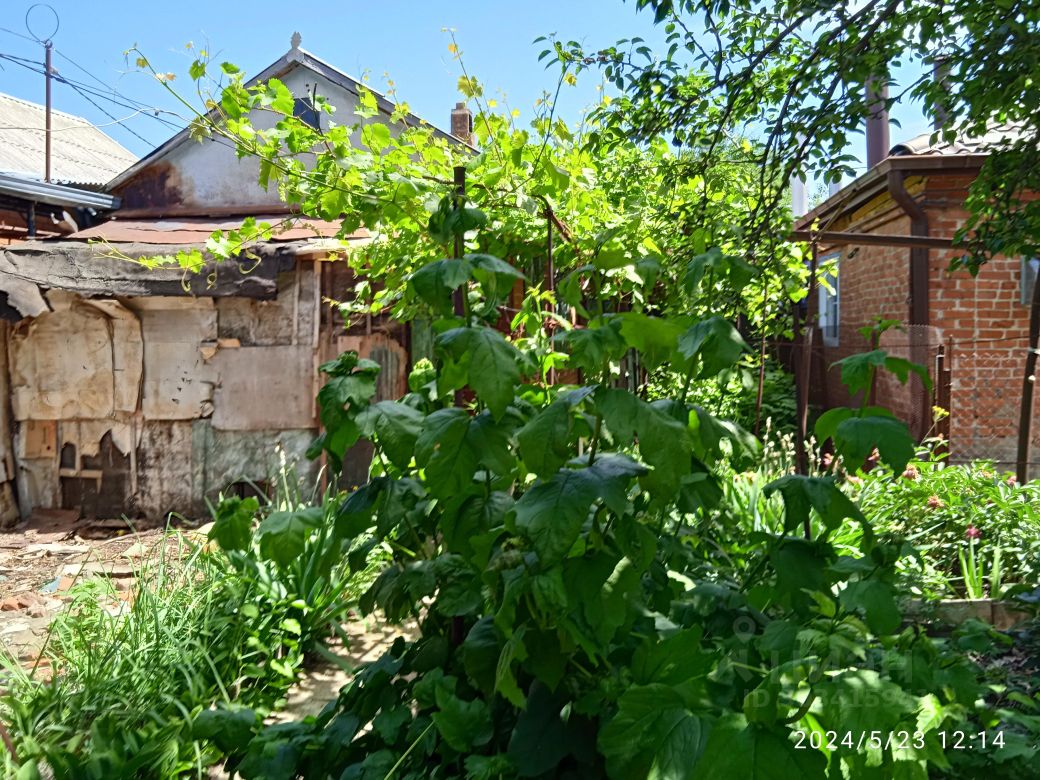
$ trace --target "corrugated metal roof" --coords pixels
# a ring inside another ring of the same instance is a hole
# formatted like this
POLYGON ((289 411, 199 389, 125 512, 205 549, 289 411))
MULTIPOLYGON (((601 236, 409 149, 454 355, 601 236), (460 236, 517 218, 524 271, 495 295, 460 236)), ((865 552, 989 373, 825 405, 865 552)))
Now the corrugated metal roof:
MULTIPOLYGON (((83 118, 52 109, 52 134, 51 177, 52 182, 79 184, 104 184, 136 161, 137 157, 83 118)), ((45 127, 45 106, 0 93, 0 172, 29 176, 42 180, 44 175, 45 127)))
POLYGON ((892 147, 889 155, 921 155, 932 154, 949 155, 986 154, 1012 144, 1023 136, 1022 126, 1016 125, 997 125, 989 129, 984 135, 975 137, 958 137, 951 143, 939 139, 932 144, 932 133, 926 133, 892 147))
MULTIPOLYGON (((114 243, 123 242, 163 245, 203 245, 215 230, 233 230, 241 227, 242 219, 222 220, 185 218, 176 220, 161 219, 155 220, 111 220, 73 234, 66 238, 74 240, 101 240, 114 243)), ((295 218, 293 223, 279 229, 278 224, 286 220, 285 215, 275 216, 256 216, 257 223, 266 222, 274 226, 271 240, 280 242, 327 238, 333 238, 340 227, 338 223, 306 218, 295 218)), ((350 235, 347 239, 360 239, 369 237, 368 232, 362 229, 350 235)))

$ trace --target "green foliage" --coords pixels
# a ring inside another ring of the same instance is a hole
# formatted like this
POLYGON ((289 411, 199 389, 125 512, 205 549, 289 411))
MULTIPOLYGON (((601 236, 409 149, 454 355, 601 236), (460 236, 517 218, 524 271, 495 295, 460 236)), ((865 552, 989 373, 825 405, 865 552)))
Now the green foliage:
MULTIPOLYGON (((409 395, 380 405, 383 418, 408 420, 405 437, 396 425, 376 425, 371 407, 344 402, 341 414, 376 450, 372 479, 342 502, 335 525, 339 536, 375 537, 394 549, 394 559, 359 601, 361 611, 418 620, 421 633, 414 641, 398 640, 379 660, 365 668, 317 720, 257 730, 234 757, 244 777, 267 777, 257 756, 280 756, 284 776, 480 777, 802 777, 891 775, 950 765, 938 746, 940 726, 978 729, 1007 712, 989 704, 972 663, 959 652, 904 624, 897 583, 902 546, 876 537, 868 521, 834 477, 783 475, 763 487, 761 501, 781 498, 777 521, 734 539, 704 533, 726 496, 715 476, 758 449, 747 433, 680 398, 643 399, 620 386, 615 337, 642 360, 692 367, 679 342, 697 323, 646 315, 617 317, 609 311, 590 315, 589 330, 610 333, 604 349, 580 347, 571 354, 600 381, 574 387, 526 385, 519 370, 536 348, 508 340, 471 315, 437 321, 435 372, 424 366, 409 395), (920 749, 843 746, 831 751, 797 748, 795 732, 894 729, 910 725, 925 734, 920 749), (492 379, 473 368, 481 349, 501 372, 492 379), (920 724, 919 713, 925 706, 942 713, 920 724)), ((700 372, 720 372, 736 358, 731 328, 707 319, 693 337, 700 372)), ((863 408, 837 424, 892 419, 863 408)), ((1009 758, 1009 772, 1024 770, 1033 758, 1009 758)), ((1015 728, 1028 740, 1029 720, 1017 719, 1015 728)))
POLYGON ((951 465, 941 458, 912 461, 903 472, 881 467, 864 474, 859 499, 864 511, 871 517, 876 530, 903 538, 917 553, 902 560, 899 566, 904 585, 913 593, 930 597, 1013 597, 1016 592, 1032 590, 1040 581, 1040 569, 1037 565, 1040 543, 1040 487, 1035 483, 1017 485, 1012 475, 998 472, 991 464, 951 465))
MULTIPOLYGON (((86 580, 72 588, 70 605, 54 620, 46 653, 52 676, 24 669, 18 661, 4 656, 5 689, 0 699, 0 710, 21 762, 18 777, 31 777, 36 770, 69 780, 144 777, 166 778, 201 772, 234 745, 228 742, 209 745, 205 734, 193 732, 193 716, 216 702, 227 702, 232 691, 240 703, 266 711, 278 700, 292 680, 273 670, 287 646, 295 646, 299 638, 278 624, 276 616, 251 613, 248 608, 259 595, 254 585, 237 578, 221 558, 189 547, 160 553, 140 571, 132 598, 114 615, 105 603, 123 604, 106 580, 86 580)), ((240 723, 236 733, 247 735, 256 718, 251 715, 248 726, 240 723)))
POLYGON ((891 100, 912 98, 938 123, 931 143, 964 142, 1003 130, 1004 143, 987 143, 989 156, 969 195, 970 218, 959 233, 968 267, 974 271, 994 254, 1031 257, 1040 253, 1040 203, 1030 194, 1040 190, 1040 120, 1032 108, 1040 99, 1040 12, 1031 4, 988 4, 970 0, 941 3, 867 2, 854 7, 803 0, 786 3, 781 14, 761 0, 635 0, 634 7, 650 9, 665 38, 657 50, 638 37, 589 52, 580 43, 554 40, 542 57, 577 70, 596 69, 623 94, 600 109, 595 140, 605 148, 632 138, 654 139, 663 133, 698 160, 691 173, 706 176, 723 165, 739 162, 757 171, 758 185, 742 223, 746 251, 768 251, 780 239, 787 216, 786 186, 792 177, 821 176, 826 183, 857 176, 857 155, 850 153, 873 107, 868 88, 872 81, 888 86, 891 100), (759 139, 733 150, 731 138, 746 128, 757 128, 759 139), (933 68, 942 68, 943 79, 930 78, 933 68))
MULTIPOLYGON (((318 397, 324 431, 312 450, 338 467, 347 448, 364 438, 375 452, 370 480, 320 517, 295 505, 262 521, 258 559, 282 572, 305 560, 315 539, 321 562, 380 542, 394 557, 359 600, 360 611, 419 622, 419 637, 402 639, 360 672, 318 718, 270 727, 253 725, 230 759, 243 777, 443 778, 574 777, 913 777, 956 768, 960 758, 940 750, 940 727, 978 731, 1002 723, 1022 747, 1035 738, 1037 723, 994 698, 962 646, 932 639, 917 625, 904 625, 899 589, 901 540, 877 536, 837 476, 776 475, 747 498, 767 508, 751 530, 723 525, 736 514, 723 505, 740 491, 724 482, 758 454, 757 440, 691 400, 688 389, 746 369, 746 345, 735 322, 752 326, 754 340, 786 332, 784 306, 804 293, 803 257, 784 243, 786 216, 773 209, 785 183, 773 168, 718 163, 715 145, 676 156, 661 138, 630 142, 593 118, 586 139, 613 147, 610 155, 596 155, 548 110, 533 122, 538 142, 503 116, 480 112, 476 155, 439 142, 428 127, 398 127, 399 133, 336 125, 320 135, 285 113, 278 83, 245 85, 234 75, 219 99, 228 121, 204 126, 261 159, 261 180, 310 216, 342 220, 343 236, 361 224, 386 236, 349 258, 369 279, 345 311, 386 311, 401 321, 422 315, 437 334, 432 363, 416 368, 404 398, 373 404, 376 367, 350 353, 322 367, 329 378, 318 397), (798 733, 920 730, 920 746, 862 744, 798 747, 798 733), (678 390, 649 400, 633 391, 634 365, 669 374, 678 390), (522 274, 530 281, 509 336, 496 330, 505 296, 522 274), (244 117, 257 108, 278 113, 274 132, 257 131, 244 117), (543 288, 547 231, 559 239, 552 258, 557 277, 543 288), (453 184, 454 165, 466 167, 466 197, 453 184), (572 386, 544 382, 552 371, 574 379, 572 386)), ((907 458, 904 428, 866 404, 823 423, 849 463, 876 447, 891 464, 907 458)), ((912 366, 870 353, 849 363, 849 381, 865 388, 879 366, 907 378, 912 366)), ((223 745, 244 737, 247 715, 205 717, 198 728, 223 745)), ((1037 774, 1036 756, 1024 749, 997 756, 993 777, 1037 774)), ((574 48, 553 43, 562 85, 574 79, 574 48)), ((376 115, 375 98, 362 89, 359 117, 376 115)), ((738 140, 726 153, 778 152, 738 140)), ((467 75, 461 86, 476 101, 483 89, 467 75)), ((659 96, 666 113, 681 91, 659 96)))

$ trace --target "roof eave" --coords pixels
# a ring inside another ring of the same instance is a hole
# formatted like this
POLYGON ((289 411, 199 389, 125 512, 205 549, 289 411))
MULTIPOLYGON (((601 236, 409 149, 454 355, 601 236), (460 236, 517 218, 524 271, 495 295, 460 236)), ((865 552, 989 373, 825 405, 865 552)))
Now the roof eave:
POLYGON ((795 219, 795 230, 809 229, 816 221, 827 222, 831 219, 854 210, 864 203, 885 191, 887 187, 887 176, 890 171, 902 171, 908 174, 945 174, 980 170, 988 154, 961 154, 955 155, 924 154, 889 156, 867 172, 799 218, 795 219))
POLYGON ((118 209, 121 201, 117 196, 51 183, 0 173, 0 194, 18 198, 23 200, 71 208, 86 207, 109 211, 118 209))

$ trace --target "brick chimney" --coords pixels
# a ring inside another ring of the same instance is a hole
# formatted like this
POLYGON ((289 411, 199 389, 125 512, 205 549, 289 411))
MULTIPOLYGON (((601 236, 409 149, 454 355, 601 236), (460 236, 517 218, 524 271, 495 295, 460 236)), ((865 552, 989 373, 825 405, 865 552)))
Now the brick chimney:
POLYGON ((472 114, 464 102, 458 102, 455 107, 451 112, 451 119, 450 130, 452 135, 468 143, 472 144, 473 118, 472 114))
POLYGON ((866 122, 866 140, 867 168, 871 169, 887 157, 891 146, 889 131, 889 117, 886 105, 888 97, 888 88, 887 83, 880 83, 875 78, 866 82, 866 95, 868 114, 866 122))

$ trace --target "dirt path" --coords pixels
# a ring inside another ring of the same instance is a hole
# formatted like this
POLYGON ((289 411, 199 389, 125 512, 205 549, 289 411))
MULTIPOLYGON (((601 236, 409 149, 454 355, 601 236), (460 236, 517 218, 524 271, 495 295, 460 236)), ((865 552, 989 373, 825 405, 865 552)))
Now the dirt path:
POLYGON ((118 593, 130 592, 139 565, 166 536, 163 528, 135 529, 123 520, 78 521, 74 513, 62 511, 40 511, 28 522, 10 531, 0 532, 0 650, 23 662, 34 660, 40 654, 50 622, 66 603, 69 589, 77 582, 92 576, 109 576, 118 593))

